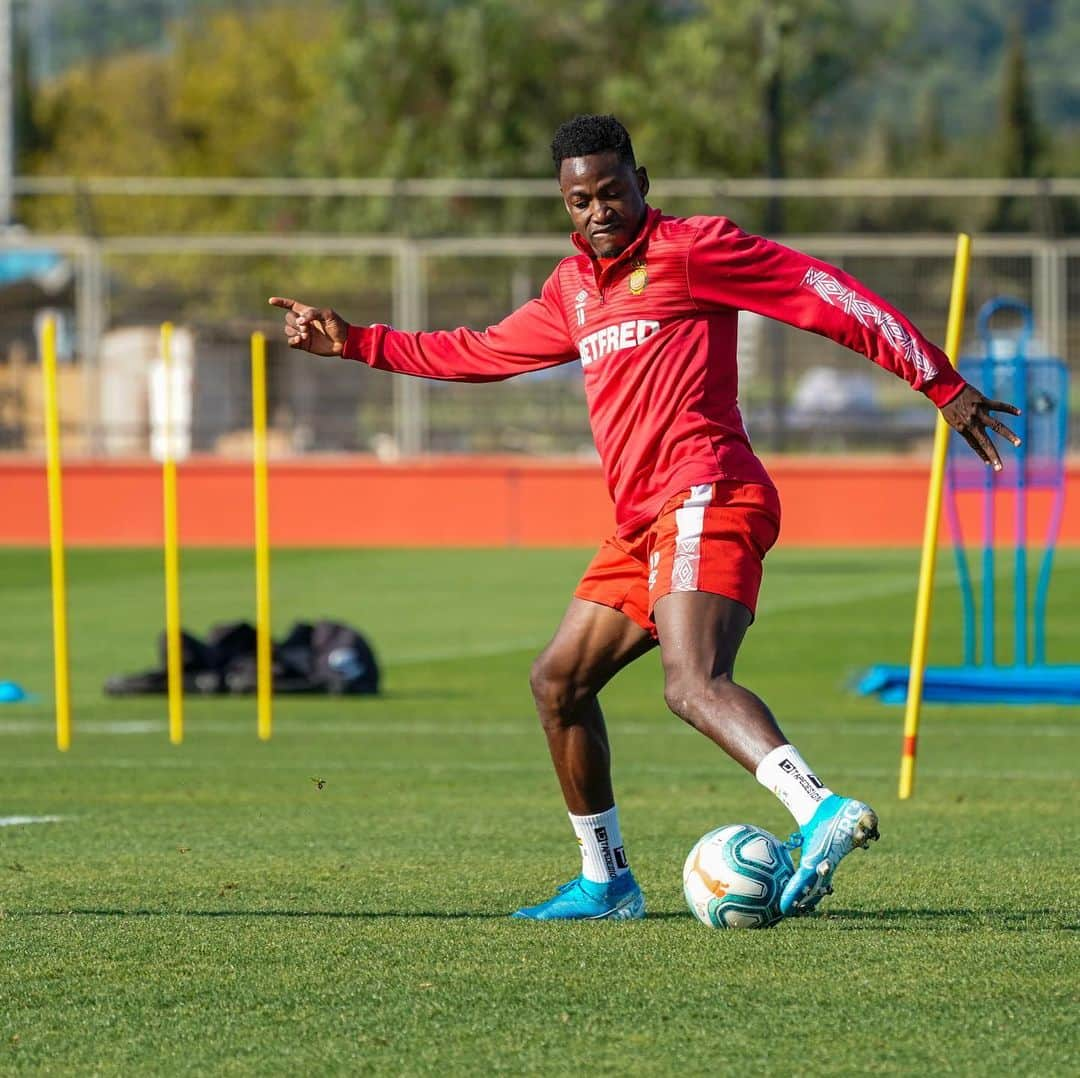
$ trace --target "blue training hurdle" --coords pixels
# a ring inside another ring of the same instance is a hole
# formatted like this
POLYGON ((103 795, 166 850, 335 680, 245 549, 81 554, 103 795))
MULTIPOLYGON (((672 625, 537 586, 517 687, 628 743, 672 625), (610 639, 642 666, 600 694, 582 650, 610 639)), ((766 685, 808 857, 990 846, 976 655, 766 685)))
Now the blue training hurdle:
MULTIPOLYGON (((925 670, 923 699, 937 702, 1080 703, 1080 665, 1049 665, 1046 660, 1046 615, 1054 553, 1059 534, 1065 498, 1065 456, 1068 428, 1068 370, 1061 358, 1029 355, 1035 331, 1030 307, 1015 299, 1001 296, 985 304, 978 314, 978 333, 984 345, 984 356, 960 358, 959 371, 991 398, 1010 401, 1022 409, 1014 427, 1022 440, 1020 447, 997 441, 1004 468, 996 474, 978 459, 959 435, 951 433, 945 479, 945 512, 953 545, 963 613, 963 662, 958 667, 932 666, 925 670), (999 662, 998 623, 996 507, 1006 494, 1013 500, 1013 621, 1011 662, 999 662), (1031 490, 1052 491, 1050 518, 1035 586, 1034 603, 1029 602, 1029 540, 1028 495, 1031 490), (980 608, 961 525, 958 496, 981 496, 980 608), (991 321, 1006 310, 1019 316, 1019 326, 1007 333, 992 330, 991 321)), ((884 702, 901 703, 907 699, 908 666, 877 665, 865 672, 855 687, 860 694, 877 694, 884 702)))

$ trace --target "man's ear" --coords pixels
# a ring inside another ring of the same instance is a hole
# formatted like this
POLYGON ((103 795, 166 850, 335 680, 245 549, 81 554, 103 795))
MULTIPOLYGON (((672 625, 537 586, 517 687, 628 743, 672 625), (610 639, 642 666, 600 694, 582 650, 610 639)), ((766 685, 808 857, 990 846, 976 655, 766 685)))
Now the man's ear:
POLYGON ((645 167, 641 166, 636 169, 636 173, 639 189, 643 197, 647 196, 650 185, 649 178, 645 167))

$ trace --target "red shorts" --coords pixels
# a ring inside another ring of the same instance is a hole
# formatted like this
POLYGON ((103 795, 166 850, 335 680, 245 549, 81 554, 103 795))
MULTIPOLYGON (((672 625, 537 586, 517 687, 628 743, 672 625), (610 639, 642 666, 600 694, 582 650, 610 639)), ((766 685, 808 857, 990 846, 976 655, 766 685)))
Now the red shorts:
POLYGON ((574 593, 576 597, 620 610, 655 637, 652 609, 659 598, 672 592, 699 591, 723 595, 739 602, 755 613, 765 555, 777 539, 780 523, 780 504, 776 489, 761 484, 723 481, 696 486, 668 500, 653 523, 629 538, 611 537, 601 546, 574 593))

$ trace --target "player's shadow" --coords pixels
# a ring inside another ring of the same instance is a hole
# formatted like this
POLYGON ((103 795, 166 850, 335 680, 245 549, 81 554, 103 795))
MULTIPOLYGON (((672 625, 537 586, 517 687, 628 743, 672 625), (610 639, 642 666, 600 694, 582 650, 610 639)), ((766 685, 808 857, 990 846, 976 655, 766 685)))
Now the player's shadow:
MULTIPOLYGON (((798 921, 808 927, 816 923, 846 931, 882 931, 931 926, 950 930, 992 927, 1017 931, 1079 931, 1080 922, 1063 920, 1062 912, 1044 908, 1026 910, 1006 909, 937 909, 912 907, 877 910, 834 909, 798 921)), ((366 921, 427 919, 432 920, 508 920, 510 911, 468 910, 412 910, 406 909, 370 910, 222 909, 67 907, 51 909, 8 910, 10 916, 48 917, 184 918, 233 919, 269 918, 366 921)), ((657 911, 647 913, 646 922, 694 920, 689 911, 657 911)))
MULTIPOLYGON (((366 911, 330 910, 240 909, 218 910, 197 909, 107 908, 72 907, 55 909, 34 909, 8 912, 15 916, 50 917, 86 916, 91 917, 143 918, 191 917, 198 918, 275 918, 363 920, 399 919, 468 920, 508 920, 510 911, 453 910, 449 911, 415 910, 378 910, 366 911)), ((675 912, 649 913, 647 920, 688 919, 691 914, 675 912)))
POLYGON ((471 911, 376 910, 372 911, 263 909, 253 910, 236 909, 210 910, 206 909, 98 908, 73 907, 61 909, 42 909, 21 911, 18 915, 41 917, 67 917, 76 916, 132 918, 265 918, 332 919, 350 920, 427 918, 432 919, 496 919, 507 917, 506 913, 471 911))

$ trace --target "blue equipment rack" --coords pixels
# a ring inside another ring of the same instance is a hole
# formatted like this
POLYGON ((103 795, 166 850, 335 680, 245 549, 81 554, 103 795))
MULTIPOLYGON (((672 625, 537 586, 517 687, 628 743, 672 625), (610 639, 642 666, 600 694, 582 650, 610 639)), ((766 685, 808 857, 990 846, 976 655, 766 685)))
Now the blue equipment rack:
MULTIPOLYGON (((996 440, 1004 468, 997 474, 980 461, 957 433, 951 433, 945 480, 945 511, 953 543, 963 614, 963 664, 956 667, 926 667, 922 698, 928 702, 1066 703, 1080 703, 1080 665, 1051 665, 1046 662, 1046 614, 1054 552, 1059 535, 1065 496, 1065 455, 1068 430, 1068 370, 1061 358, 1028 356, 1034 332, 1031 308, 1016 299, 1000 297, 985 304, 978 314, 978 331, 986 350, 982 357, 962 357, 957 368, 989 398, 1010 401, 1022 409, 1013 426, 1023 443, 1018 447, 996 440), (997 509, 1007 491, 1013 500, 1013 662, 999 663, 996 637, 997 585, 997 509), (974 581, 962 531, 958 502, 958 493, 982 495, 981 608, 977 613, 974 581), (1033 605, 1029 603, 1029 538, 1028 495, 1033 489, 1052 492, 1046 539, 1037 576, 1033 605), (990 321, 1002 310, 1020 315, 1020 328, 1009 337, 991 332, 990 321), (1002 355, 1003 344, 1012 348, 1002 355)), ((907 699, 908 666, 877 665, 864 673, 855 688, 862 695, 878 694, 884 702, 902 703, 907 699)))

